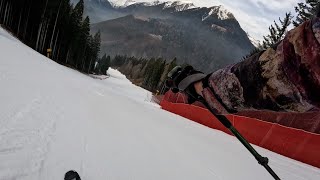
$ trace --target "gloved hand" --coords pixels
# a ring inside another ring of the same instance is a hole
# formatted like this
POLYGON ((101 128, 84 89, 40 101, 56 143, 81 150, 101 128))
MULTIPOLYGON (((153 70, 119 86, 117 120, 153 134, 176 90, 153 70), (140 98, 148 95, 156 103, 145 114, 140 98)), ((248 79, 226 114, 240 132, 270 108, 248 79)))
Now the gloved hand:
POLYGON ((182 67, 178 66, 174 68, 168 73, 168 78, 166 81, 166 86, 170 88, 175 93, 179 92, 179 91, 187 93, 189 98, 189 103, 192 103, 201 97, 196 91, 193 84, 202 80, 206 77, 206 75, 199 71, 194 70, 192 66, 187 66, 184 68, 180 68, 182 67))

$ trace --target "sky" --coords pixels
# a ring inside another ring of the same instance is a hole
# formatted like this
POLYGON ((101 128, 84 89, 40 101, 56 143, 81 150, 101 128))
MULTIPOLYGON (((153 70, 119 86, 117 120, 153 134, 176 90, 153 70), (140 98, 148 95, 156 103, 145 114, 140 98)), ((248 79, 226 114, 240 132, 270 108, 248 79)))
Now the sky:
POLYGON ((211 6, 216 4, 220 4, 233 13, 236 18, 240 23, 241 27, 247 32, 249 33, 249 35, 258 40, 262 40, 264 35, 268 35, 268 27, 272 24, 274 20, 278 20, 279 17, 283 18, 286 12, 290 12, 295 13, 294 8, 298 2, 302 2, 304 0, 270 0, 266 1, 258 0, 232 0, 234 1, 226 0, 192 0, 193 3, 198 6, 211 6))
MULTIPOLYGON (((185 2, 190 2, 194 3, 197 7, 209 7, 213 6, 222 5, 231 12, 233 13, 236 18, 239 22, 241 26, 249 35, 257 40, 262 40, 264 35, 268 35, 268 27, 272 24, 274 20, 278 20, 279 17, 283 18, 286 12, 290 12, 294 13, 294 6, 296 6, 298 2, 301 2, 305 0, 270 0, 266 1, 258 0, 179 0, 185 2)), ((156 0, 133 0, 139 2, 151 2, 156 0)), ((120 2, 123 1, 125 2, 127 0, 112 0, 120 2)))

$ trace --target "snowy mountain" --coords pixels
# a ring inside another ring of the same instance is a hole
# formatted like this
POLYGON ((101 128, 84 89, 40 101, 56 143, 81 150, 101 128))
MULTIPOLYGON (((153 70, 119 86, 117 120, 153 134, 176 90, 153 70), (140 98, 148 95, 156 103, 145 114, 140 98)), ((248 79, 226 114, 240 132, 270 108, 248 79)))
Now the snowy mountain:
POLYGON ((132 5, 138 2, 134 1, 135 0, 128 0, 120 7, 126 7, 130 5, 132 5))
MULTIPOLYGON (((109 1, 105 0, 85 0, 84 3, 85 4, 84 15, 90 17, 90 22, 93 23, 100 22, 105 20, 118 18, 126 15, 120 12, 116 9, 113 6, 109 1)), ((79 1, 80 0, 73 0, 74 2, 75 3, 79 1)))
MULTIPOLYGON (((243 30, 238 22, 231 13, 222 6, 218 6, 197 8, 191 2, 180 2, 176 1, 170 2, 163 2, 157 1, 149 3, 132 1, 123 2, 113 1, 119 7, 112 9, 126 16, 115 18, 110 18, 105 21, 94 24, 91 29, 93 33, 100 30, 102 34, 102 52, 112 56, 119 55, 124 55, 147 58, 160 57, 170 60, 177 58, 179 63, 188 63, 203 71, 208 72, 215 70, 236 62, 251 51, 254 47, 243 30), (154 37, 161 37, 160 39, 154 37)), ((91 11, 94 14, 98 11, 91 11)))
POLYGON ((109 0, 110 3, 115 7, 122 7, 129 6, 129 5, 137 3, 135 0, 109 0))
POLYGON ((209 8, 210 10, 207 14, 202 17, 202 21, 204 21, 208 18, 215 14, 216 16, 217 14, 218 19, 223 20, 234 18, 233 14, 226 9, 221 5, 220 6, 216 6, 209 8))
MULTIPOLYGON (((146 2, 142 0, 141 1, 135 0, 89 0, 85 1, 86 6, 93 6, 90 4, 100 4, 104 8, 109 6, 109 4, 113 7, 117 9, 125 9, 130 6, 144 6, 148 7, 153 6, 161 6, 163 10, 168 9, 175 11, 186 11, 184 10, 199 8, 194 5, 191 1, 156 1, 146 2)), ((215 6, 210 8, 210 12, 206 14, 203 15, 207 17, 208 17, 212 15, 213 14, 217 14, 220 19, 223 20, 230 18, 234 18, 233 14, 227 10, 221 5, 219 6, 215 6)), ((78 0, 74 0, 75 3, 78 0)), ((107 20, 109 19, 104 19, 107 20)))
MULTIPOLYGON (((203 180, 222 179, 226 180, 249 179, 270 180, 271 176, 263 169, 243 146, 235 138, 220 131, 214 130, 163 110, 157 105, 151 102, 151 93, 132 84, 126 77, 115 70, 108 71, 110 77, 104 80, 98 80, 58 64, 36 52, 13 37, 0 27, 0 47, 1 51, 0 76, 0 180, 63 180, 64 173, 72 169, 78 171, 82 179, 87 180, 115 179, 124 180, 134 179, 145 180, 192 180, 199 179, 203 180)), ((256 146, 258 152, 269 157, 270 164, 282 179, 299 180, 320 180, 320 173, 319 169, 293 160, 256 146)))
POLYGON ((248 54, 254 47, 236 19, 233 14, 222 6, 204 7, 197 7, 190 1, 151 1, 146 2, 143 0, 88 0, 83 2, 85 3, 85 14, 90 16, 90 21, 94 23, 91 29, 93 34, 99 30, 102 32, 102 52, 112 56, 119 55, 124 55, 148 58, 156 57, 161 57, 170 61, 176 57, 181 64, 186 63, 190 64, 203 71, 209 72, 237 62, 244 56, 248 54), (160 39, 154 37, 161 37, 160 39))
POLYGON ((109 1, 113 6, 118 8, 121 7, 123 8, 131 5, 138 4, 142 4, 148 6, 153 6, 161 4, 165 4, 166 7, 177 7, 177 10, 183 10, 192 8, 196 8, 196 6, 190 1, 155 1, 147 2, 144 0, 109 0, 109 1))

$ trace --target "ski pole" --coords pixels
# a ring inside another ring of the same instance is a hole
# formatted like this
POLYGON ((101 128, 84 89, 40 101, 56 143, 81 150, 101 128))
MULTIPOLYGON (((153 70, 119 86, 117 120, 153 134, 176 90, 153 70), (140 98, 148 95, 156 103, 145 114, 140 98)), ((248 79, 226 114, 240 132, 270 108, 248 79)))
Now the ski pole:
POLYGON ((193 94, 194 90, 192 91, 191 89, 191 91, 187 89, 192 83, 200 80, 204 78, 205 78, 203 73, 195 71, 192 66, 187 66, 183 69, 179 66, 177 66, 171 70, 168 74, 168 78, 166 81, 166 86, 170 88, 171 88, 172 92, 176 93, 180 91, 180 92, 184 92, 194 99, 198 100, 198 101, 203 103, 210 112, 237 138, 247 149, 255 158, 258 162, 261 165, 270 173, 275 180, 280 180, 280 179, 277 175, 271 168, 268 164, 269 161, 267 157, 264 157, 259 154, 249 143, 239 132, 232 124, 224 115, 217 115, 215 112, 206 101, 203 97, 199 96, 195 97, 193 94), (190 76, 191 77, 187 78, 186 77, 190 76), (178 83, 176 82, 174 81, 178 81, 178 83))
POLYGON ((212 114, 228 129, 229 129, 234 136, 240 141, 255 158, 258 162, 261 165, 270 173, 275 180, 281 180, 268 164, 269 161, 267 157, 264 157, 259 154, 249 143, 239 132, 232 124, 224 115, 217 115, 212 109, 206 101, 201 99, 198 99, 199 101, 203 103, 212 114))

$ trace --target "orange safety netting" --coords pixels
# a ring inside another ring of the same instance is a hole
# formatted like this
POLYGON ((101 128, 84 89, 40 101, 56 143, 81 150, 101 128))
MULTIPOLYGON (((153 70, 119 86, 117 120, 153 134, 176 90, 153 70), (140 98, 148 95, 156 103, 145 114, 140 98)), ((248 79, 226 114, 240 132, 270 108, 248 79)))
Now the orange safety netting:
MULTIPOLYGON (((299 129, 283 125, 285 121, 280 117, 275 117, 276 120, 272 121, 266 121, 255 118, 236 115, 226 115, 226 116, 238 130, 249 142, 272 151, 299 161, 315 166, 320 168, 320 134, 309 132, 300 127, 299 129)), ((186 97, 182 94, 178 94, 173 96, 169 94, 166 94, 161 103, 162 108, 169 111, 187 118, 211 128, 220 130, 229 134, 231 134, 207 109, 196 105, 185 104, 186 97), (180 103, 172 103, 172 100, 180 103)), ((294 119, 286 122, 293 124, 299 124, 294 119)), ((310 121, 308 126, 304 126, 316 128, 314 126, 310 126, 310 121)), ((263 112, 261 116, 262 117, 266 115, 263 112)), ((286 117, 282 113, 281 116, 286 117)), ((274 118, 274 115, 270 116, 274 118)))

